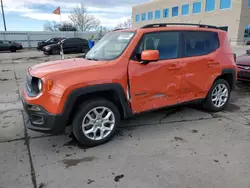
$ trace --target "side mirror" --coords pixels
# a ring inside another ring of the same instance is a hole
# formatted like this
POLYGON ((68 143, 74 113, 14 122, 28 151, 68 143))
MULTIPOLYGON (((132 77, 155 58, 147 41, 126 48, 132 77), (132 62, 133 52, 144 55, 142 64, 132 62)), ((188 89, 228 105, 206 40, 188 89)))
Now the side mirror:
POLYGON ((157 50, 146 50, 142 52, 141 57, 141 64, 147 64, 154 61, 158 61, 159 59, 159 51, 157 50))

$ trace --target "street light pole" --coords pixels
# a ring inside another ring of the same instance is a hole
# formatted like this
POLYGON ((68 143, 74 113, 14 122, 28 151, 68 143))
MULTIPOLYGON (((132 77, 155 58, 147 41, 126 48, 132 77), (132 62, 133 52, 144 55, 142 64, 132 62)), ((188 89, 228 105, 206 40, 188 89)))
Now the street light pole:
POLYGON ((3 4, 2 0, 1 0, 1 4, 2 14, 4 24, 4 28, 6 32, 6 26, 5 17, 4 13, 3 4))

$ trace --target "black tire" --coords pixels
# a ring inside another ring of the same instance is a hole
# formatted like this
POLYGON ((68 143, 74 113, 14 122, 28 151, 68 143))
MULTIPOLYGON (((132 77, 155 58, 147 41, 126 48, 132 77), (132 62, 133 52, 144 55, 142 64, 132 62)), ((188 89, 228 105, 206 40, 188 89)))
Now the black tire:
POLYGON ((54 55, 59 55, 60 53, 60 49, 56 48, 54 48, 51 50, 51 54, 54 55))
POLYGON ((84 46, 81 48, 81 52, 86 54, 89 50, 90 49, 86 46, 84 46))
POLYGON ((16 52, 17 50, 17 48, 13 46, 14 47, 10 47, 10 51, 12 52, 16 52))
POLYGON ((99 98, 97 99, 93 99, 82 103, 77 111, 75 116, 73 120, 73 133, 77 139, 81 144, 86 146, 91 147, 103 144, 110 140, 114 135, 116 131, 116 129, 120 122, 120 114, 116 106, 111 102, 105 99, 99 98), (90 139, 83 133, 82 126, 82 120, 83 122, 85 116, 93 109, 97 107, 105 107, 112 111, 114 115, 115 121, 114 127, 112 131, 104 138, 100 140, 94 140, 90 139))
POLYGON ((218 112, 224 109, 227 105, 230 99, 231 93, 231 89, 227 81, 223 79, 219 79, 217 80, 216 80, 210 89, 210 90, 203 103, 203 108, 205 108, 207 110, 211 112, 218 112), (213 90, 220 84, 225 85, 227 87, 228 91, 228 97, 226 102, 221 107, 217 107, 213 104, 212 99, 212 94, 213 90))

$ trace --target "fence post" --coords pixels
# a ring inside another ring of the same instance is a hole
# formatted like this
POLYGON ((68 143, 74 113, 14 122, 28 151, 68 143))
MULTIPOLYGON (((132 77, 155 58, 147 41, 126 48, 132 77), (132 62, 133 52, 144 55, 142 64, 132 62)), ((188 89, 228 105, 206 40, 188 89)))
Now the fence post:
POLYGON ((30 35, 31 34, 27 33, 28 46, 28 48, 32 48, 31 47, 30 35))

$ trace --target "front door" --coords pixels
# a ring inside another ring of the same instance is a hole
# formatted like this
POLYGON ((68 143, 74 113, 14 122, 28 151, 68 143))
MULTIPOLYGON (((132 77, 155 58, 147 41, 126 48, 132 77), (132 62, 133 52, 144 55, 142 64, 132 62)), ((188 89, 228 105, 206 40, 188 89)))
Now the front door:
POLYGON ((158 32, 148 33, 143 36, 141 41, 136 48, 135 53, 130 61, 128 70, 129 74, 130 92, 132 107, 134 113, 136 113, 155 109, 171 105, 178 103, 181 81, 182 69, 182 65, 179 61, 179 56, 180 34, 178 31, 173 31, 169 32, 158 32), (140 64, 140 53, 145 50, 158 50, 160 56, 159 61, 155 62, 151 62, 146 65, 140 64))
POLYGON ((181 89, 181 102, 184 102, 192 100, 205 98, 208 92, 216 77, 221 74, 221 67, 217 57, 218 55, 219 42, 218 37, 216 32, 200 31, 187 31, 183 33, 183 58, 179 60, 183 63, 183 71, 181 89))

